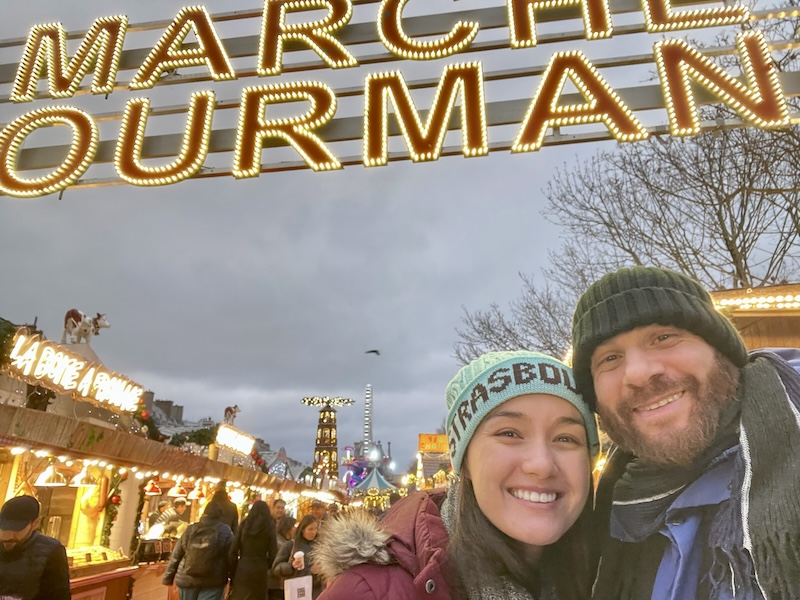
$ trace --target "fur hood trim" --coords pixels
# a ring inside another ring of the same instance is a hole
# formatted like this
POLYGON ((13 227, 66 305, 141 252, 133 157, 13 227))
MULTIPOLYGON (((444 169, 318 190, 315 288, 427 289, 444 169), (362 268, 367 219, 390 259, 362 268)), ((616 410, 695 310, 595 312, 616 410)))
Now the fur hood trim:
POLYGON ((364 510, 355 510, 325 521, 315 542, 312 561, 326 581, 332 581, 345 571, 355 566, 366 563, 385 565, 394 562, 387 549, 387 543, 390 537, 375 516, 364 510))

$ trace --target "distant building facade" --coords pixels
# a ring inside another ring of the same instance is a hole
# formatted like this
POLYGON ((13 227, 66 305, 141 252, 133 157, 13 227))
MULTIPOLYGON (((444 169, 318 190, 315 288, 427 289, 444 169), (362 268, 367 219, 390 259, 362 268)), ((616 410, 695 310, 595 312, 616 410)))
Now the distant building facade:
POLYGON ((166 416, 178 424, 183 424, 183 413, 184 407, 181 405, 176 405, 170 400, 159 400, 154 401, 155 405, 159 407, 166 416))

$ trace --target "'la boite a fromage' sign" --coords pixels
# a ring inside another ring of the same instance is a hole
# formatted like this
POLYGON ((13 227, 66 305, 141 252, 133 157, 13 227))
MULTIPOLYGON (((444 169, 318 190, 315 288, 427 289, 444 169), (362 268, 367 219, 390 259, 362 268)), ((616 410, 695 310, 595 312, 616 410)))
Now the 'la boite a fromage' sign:
POLYGON ((10 375, 27 382, 40 385, 58 393, 70 393, 76 400, 89 401, 104 407, 127 412, 135 411, 143 392, 142 387, 128 379, 82 357, 57 344, 42 339, 38 334, 28 335, 23 329, 15 334, 9 363, 5 369, 10 375))
MULTIPOLYGON (((424 124, 401 72, 368 73, 363 88, 363 165, 375 166, 388 164, 388 122, 391 102, 412 161, 432 161, 440 157, 448 123, 459 95, 463 154, 469 158, 489 154, 483 67, 479 61, 445 65, 424 124)), ((790 124, 787 103, 763 32, 753 29, 737 34, 737 48, 745 76, 740 81, 697 49, 681 39, 658 39, 653 50, 672 136, 696 135, 700 128, 694 85, 699 85, 736 111, 742 120, 762 128, 780 128, 790 124)), ((31 110, 5 126, 0 133, 0 191, 14 197, 36 197, 59 191, 77 182, 96 158, 100 133, 95 118, 75 106, 57 106, 31 110), (64 125, 73 131, 68 153, 57 168, 39 177, 23 177, 18 162, 24 142, 34 131, 64 125)), ((262 170, 261 155, 266 140, 277 137, 292 146, 312 170, 323 171, 343 168, 341 163, 317 131, 332 120, 337 110, 337 94, 323 81, 299 81, 246 87, 242 92, 230 173, 237 178, 257 177, 262 170), (306 102, 309 110, 290 118, 267 118, 270 105, 306 102)), ((645 127, 582 51, 563 51, 552 54, 510 148, 514 153, 539 150, 549 128, 602 122, 617 141, 640 141, 649 135, 645 127), (562 105, 559 101, 567 79, 575 84, 586 102, 562 105)), ((72 98, 85 76, 93 72, 91 93, 108 95, 114 90, 128 24, 124 15, 96 19, 71 58, 66 54, 66 30, 59 24, 37 25, 30 30, 11 90, 10 99, 17 103, 33 101, 40 79, 46 74, 51 98, 72 98)), ((264 0, 256 70, 259 78, 282 74, 285 43, 300 43, 312 49, 332 70, 359 67, 359 60, 335 37, 353 16, 352 0, 264 0), (327 10, 327 16, 288 24, 287 14, 327 10)), ((145 165, 143 149, 151 104, 147 97, 129 99, 122 114, 113 162, 118 177, 132 185, 155 186, 178 182, 198 174, 208 156, 216 98, 213 89, 191 94, 180 151, 166 165, 145 165)), ((237 74, 209 13, 202 5, 182 8, 136 71, 127 89, 144 91, 157 85, 165 73, 182 67, 202 67, 217 82, 237 79, 237 74), (183 44, 189 32, 195 35, 198 44, 183 44)), ((478 22, 459 20, 445 36, 423 41, 405 33, 403 11, 409 0, 381 0, 375 22, 379 39, 394 58, 414 60, 442 59, 467 51, 482 26, 478 22)), ((510 49, 528 48, 537 45, 535 10, 581 6, 586 40, 609 38, 614 32, 608 0, 506 0, 510 49)), ((698 10, 677 10, 666 0, 642 0, 646 32, 656 33, 724 25, 741 25, 751 20, 748 7, 732 5, 698 10)))

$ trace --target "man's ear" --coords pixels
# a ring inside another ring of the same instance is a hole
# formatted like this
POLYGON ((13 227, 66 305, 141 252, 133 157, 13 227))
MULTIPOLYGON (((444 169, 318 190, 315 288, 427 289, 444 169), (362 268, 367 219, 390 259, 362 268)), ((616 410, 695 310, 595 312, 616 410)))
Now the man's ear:
POLYGON ((38 530, 40 526, 42 517, 40 516, 35 519, 32 523, 32 530, 38 530))

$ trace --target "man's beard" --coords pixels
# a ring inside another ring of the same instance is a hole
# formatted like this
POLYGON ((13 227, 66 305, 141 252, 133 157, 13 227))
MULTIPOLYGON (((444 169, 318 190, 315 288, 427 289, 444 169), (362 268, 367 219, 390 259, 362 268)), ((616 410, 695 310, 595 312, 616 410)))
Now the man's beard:
POLYGON ((738 382, 738 369, 728 360, 717 352, 715 361, 708 374, 704 386, 692 374, 675 381, 660 375, 653 377, 646 387, 636 389, 622 401, 614 413, 598 405, 598 412, 601 426, 613 441, 623 449, 632 453, 644 462, 663 465, 687 466, 709 446, 716 435, 722 413, 734 398, 738 382), (640 406, 650 398, 682 388, 696 399, 687 427, 677 435, 666 435, 656 438, 645 436, 632 425, 634 421, 634 407, 640 406))
POLYGON ((12 544, 5 543, 0 543, 0 554, 3 554, 7 556, 20 553, 21 550, 26 541, 31 537, 27 535, 24 540, 17 541, 12 544))

